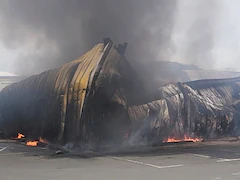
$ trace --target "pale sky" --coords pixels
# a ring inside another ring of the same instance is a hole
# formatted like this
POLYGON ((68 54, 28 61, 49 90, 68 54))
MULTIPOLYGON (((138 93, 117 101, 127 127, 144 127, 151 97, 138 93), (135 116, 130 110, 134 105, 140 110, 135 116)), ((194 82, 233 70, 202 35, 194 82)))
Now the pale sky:
MULTIPOLYGON (((215 63, 214 67, 209 67, 209 64, 205 63, 200 65, 204 69, 229 70, 228 69, 232 70, 236 70, 240 71, 240 10, 239 12, 240 6, 240 0, 215 0, 218 4, 218 11, 216 17, 214 39, 214 48, 211 50, 213 59, 214 59, 215 63)), ((173 38, 178 48, 177 53, 172 56, 171 61, 176 61, 184 63, 185 59, 184 55, 185 45, 188 41, 188 37, 187 30, 194 20, 192 14, 198 7, 193 6, 196 1, 192 0, 181 0, 180 10, 177 14, 177 18, 175 28, 173 35, 173 38)), ((204 15, 204 9, 203 12, 204 15)))
POLYGON ((18 56, 18 52, 15 50, 9 50, 5 48, 1 43, 0 45, 0 52, 1 56, 0 65, 0 71, 8 72, 12 72, 13 71, 14 61, 17 56, 18 56))

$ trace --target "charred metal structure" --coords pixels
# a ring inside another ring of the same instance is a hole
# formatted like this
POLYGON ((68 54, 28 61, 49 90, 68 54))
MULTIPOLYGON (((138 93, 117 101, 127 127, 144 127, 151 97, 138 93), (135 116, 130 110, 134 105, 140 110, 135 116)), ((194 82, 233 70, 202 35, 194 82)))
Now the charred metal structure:
POLYGON ((163 141, 168 137, 172 137, 183 138, 184 136, 193 137, 216 138, 224 136, 239 136, 240 114, 240 78, 233 78, 231 79, 219 79, 194 81, 186 83, 168 84, 159 89, 154 101, 138 106, 132 106, 128 108, 130 120, 136 124, 135 131, 139 131, 142 137, 148 137, 148 139, 154 142, 159 141, 163 141), (142 125, 143 121, 148 124, 144 129, 142 125), (151 114, 156 114, 150 118, 151 114))
POLYGON ((90 144, 108 142, 120 143, 128 139, 130 143, 141 141, 146 138, 148 142, 162 141, 168 137, 199 136, 207 138, 211 138, 229 135, 238 135, 239 127, 240 108, 239 104, 240 100, 240 78, 212 80, 206 80, 194 81, 186 83, 176 83, 168 84, 155 91, 140 79, 124 56, 127 44, 114 46, 110 39, 105 39, 103 43, 98 44, 78 59, 67 64, 57 69, 50 70, 28 78, 20 82, 5 87, 0 94, 0 129, 5 133, 6 137, 10 137, 19 132, 23 133, 28 137, 36 138, 41 137, 51 141, 56 141, 60 143, 73 142, 79 142, 85 146, 90 144))
POLYGON ((29 137, 36 138, 40 136, 49 140, 56 141, 64 143, 69 142, 81 142, 85 144, 93 141, 97 142, 105 140, 110 140, 120 141, 130 126, 127 110, 129 105, 135 105, 144 103, 144 91, 140 81, 124 56, 127 44, 114 46, 110 39, 105 39, 103 43, 98 44, 80 58, 65 65, 57 69, 50 70, 26 79, 18 83, 13 84, 3 89, 0 95, 0 104, 1 120, 0 127, 7 136, 12 136, 13 133, 20 132, 29 137))

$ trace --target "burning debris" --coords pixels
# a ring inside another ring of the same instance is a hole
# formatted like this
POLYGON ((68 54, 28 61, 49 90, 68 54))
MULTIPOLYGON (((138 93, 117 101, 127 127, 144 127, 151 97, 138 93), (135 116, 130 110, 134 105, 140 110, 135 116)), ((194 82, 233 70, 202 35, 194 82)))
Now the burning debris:
POLYGON ((35 146, 33 147, 40 145, 38 144, 43 144, 47 145, 50 144, 48 141, 40 137, 39 140, 31 141, 27 141, 26 144, 28 146, 35 146))
MULTIPOLYGON (((64 144, 69 143, 90 149, 98 149, 100 144, 120 144, 127 141, 130 145, 144 141, 148 144, 159 142, 200 142, 204 139, 225 136, 238 135, 239 130, 240 100, 240 78, 217 80, 207 80, 165 85, 154 94, 149 94, 144 83, 134 71, 124 56, 127 44, 116 46, 109 39, 105 39, 104 43, 100 43, 80 58, 57 69, 47 71, 6 87, 0 94, 0 108, 1 116, 0 127, 6 135, 18 132, 25 132, 34 141, 28 141, 25 145, 36 146, 40 143, 49 143, 38 136, 43 137, 50 141, 64 144)), ((18 137, 23 139, 24 135, 19 133, 18 137)))
POLYGON ((42 144, 46 145, 50 144, 49 142, 41 137, 40 136, 39 140, 33 140, 35 141, 29 140, 27 142, 27 138, 24 134, 18 133, 18 136, 14 138, 12 138, 10 139, 17 140, 22 140, 22 142, 26 142, 26 146, 35 146, 33 147, 40 145, 38 144, 42 144))
POLYGON ((29 141, 25 144, 28 146, 34 146, 34 147, 38 145, 38 141, 29 141))
POLYGON ((165 141, 162 142, 172 143, 185 142, 201 142, 204 140, 201 138, 192 138, 188 137, 185 135, 183 139, 174 138, 170 137, 165 141))
POLYGON ((21 139, 25 137, 26 136, 20 133, 18 133, 18 136, 14 139, 21 139))
POLYGON ((20 133, 17 133, 17 136, 9 139, 16 140, 21 140, 25 139, 25 135, 20 133))

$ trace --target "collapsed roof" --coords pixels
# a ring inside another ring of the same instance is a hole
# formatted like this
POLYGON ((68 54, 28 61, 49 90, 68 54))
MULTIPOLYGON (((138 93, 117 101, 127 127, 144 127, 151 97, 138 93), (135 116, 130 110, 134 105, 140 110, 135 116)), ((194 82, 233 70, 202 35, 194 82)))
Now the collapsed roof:
POLYGON ((51 141, 56 141, 64 143, 69 142, 79 142, 85 146, 90 144, 106 142, 111 142, 120 143, 130 136, 129 142, 135 142, 144 138, 150 141, 162 141, 169 136, 181 137, 187 134, 189 136, 202 136, 209 138, 225 135, 232 135, 238 133, 239 116, 240 84, 240 78, 231 79, 209 80, 196 81, 185 83, 172 83, 152 91, 153 87, 144 85, 140 77, 135 72, 124 56, 126 44, 115 47, 110 39, 105 39, 103 43, 98 44, 78 59, 67 64, 57 69, 50 70, 28 78, 20 82, 10 85, 3 89, 0 95, 0 127, 8 137, 15 133, 20 132, 29 137, 35 138, 42 137, 51 141), (148 92, 158 92, 153 95, 148 92))
MULTIPOLYGON (((159 89, 157 100, 142 105, 129 107, 129 116, 132 122, 135 122, 135 131, 140 131, 141 137, 151 136, 150 138, 153 142, 158 141, 163 141, 169 137, 176 137, 180 139, 185 136, 194 137, 215 138, 223 136, 232 136, 239 135, 240 115, 240 78, 235 78, 231 79, 205 80, 194 81, 186 83, 168 84, 159 89)), ((139 139, 135 139, 132 141, 139 141, 139 139)))

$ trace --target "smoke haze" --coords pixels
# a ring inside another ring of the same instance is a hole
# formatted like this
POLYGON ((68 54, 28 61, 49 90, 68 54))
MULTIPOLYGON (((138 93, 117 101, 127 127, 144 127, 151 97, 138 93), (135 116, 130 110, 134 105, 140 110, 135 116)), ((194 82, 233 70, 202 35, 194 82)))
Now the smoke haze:
POLYGON ((202 63, 206 63, 209 62, 208 65, 213 66, 214 61, 212 61, 213 56, 212 58, 211 50, 213 49, 214 45, 214 37, 216 25, 216 15, 218 11, 217 8, 217 3, 213 0, 208 0, 207 4, 207 6, 205 1, 201 1, 196 7, 195 11, 193 14, 194 20, 187 31, 186 32, 188 36, 188 42, 186 48, 186 59, 185 57, 186 62, 198 64, 202 63))
POLYGON ((35 0, 23 0, 19 1, 11 0, 1 0, 0 9, 0 21, 1 25, 0 36, 1 40, 8 49, 16 49, 24 47, 27 51, 19 55, 15 62, 16 72, 22 74, 27 74, 39 72, 43 70, 55 67, 75 59, 105 37, 111 37, 115 43, 129 42, 127 54, 128 58, 141 61, 147 59, 156 59, 159 51, 165 52, 174 47, 171 37, 174 24, 174 20, 176 9, 176 0, 129 0, 100 0, 50 0, 43 0, 39 1, 35 0))
POLYGON ((171 60, 184 63, 196 64, 197 65, 204 69, 227 70, 240 70, 238 67, 240 65, 239 61, 240 53, 239 54, 240 46, 240 24, 238 18, 240 15, 239 11, 240 5, 240 1, 236 0, 187 0, 179 0, 175 21, 175 26, 173 32, 174 42, 177 49, 176 53, 172 55, 171 60))
MULTIPOLYGON (((0 0, 0 45, 14 54, 8 57, 14 58, 13 66, 13 72, 24 75, 35 74, 47 69, 54 68, 77 58, 94 45, 99 42, 105 37, 110 37, 116 43, 121 43, 125 42, 129 43, 126 55, 130 61, 169 60, 198 65, 203 68, 230 68, 235 67, 239 57, 240 39, 240 24, 238 22, 240 2, 235 0, 149 0, 67 0, 0 0)), ((4 66, 6 63, 9 68, 9 59, 2 58, 0 65, 4 66)), ((5 51, 0 54, 6 54, 5 51)))

